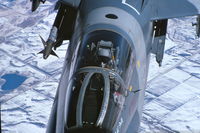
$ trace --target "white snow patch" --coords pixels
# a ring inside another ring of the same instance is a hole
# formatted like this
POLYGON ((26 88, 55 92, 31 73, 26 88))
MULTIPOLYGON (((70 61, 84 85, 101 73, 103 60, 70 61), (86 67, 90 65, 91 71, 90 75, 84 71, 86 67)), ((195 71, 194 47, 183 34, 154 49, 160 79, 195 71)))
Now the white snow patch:
POLYGON ((172 70, 165 74, 165 76, 166 76, 175 80, 179 82, 183 82, 191 77, 191 75, 179 69, 176 69, 176 68, 172 70))

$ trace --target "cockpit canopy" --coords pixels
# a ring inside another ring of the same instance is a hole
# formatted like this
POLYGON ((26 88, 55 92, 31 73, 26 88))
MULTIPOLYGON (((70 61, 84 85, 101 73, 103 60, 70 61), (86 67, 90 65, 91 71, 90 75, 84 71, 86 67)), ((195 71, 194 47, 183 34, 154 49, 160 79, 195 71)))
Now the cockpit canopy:
POLYGON ((120 76, 115 72, 111 70, 105 68, 97 67, 85 67, 80 69, 79 69, 70 82, 72 88, 71 102, 70 105, 68 112, 68 119, 66 125, 68 129, 84 127, 105 127, 108 125, 103 125, 106 119, 106 115, 118 115, 124 103, 126 92, 124 83, 120 76))
POLYGON ((107 68, 112 70, 116 72, 122 76, 123 77, 125 76, 129 65, 132 64, 133 60, 131 60, 130 61, 131 55, 133 59, 133 55, 132 50, 130 45, 125 38, 118 34, 114 32, 110 31, 98 30, 100 31, 95 31, 86 35, 83 39, 79 50, 78 67, 79 68, 90 66, 93 66, 107 68))
POLYGON ((72 77, 69 84, 72 91, 70 99, 69 107, 66 108, 66 112, 68 112, 65 125, 67 130, 70 130, 80 128, 97 127, 105 129, 112 129, 112 128, 119 117, 121 113, 125 100, 127 94, 127 90, 125 84, 130 75, 130 71, 132 71, 132 67, 134 54, 133 53, 130 45, 125 38, 115 32, 99 30, 91 33, 85 36, 82 41, 79 48, 76 67, 76 72, 72 77))

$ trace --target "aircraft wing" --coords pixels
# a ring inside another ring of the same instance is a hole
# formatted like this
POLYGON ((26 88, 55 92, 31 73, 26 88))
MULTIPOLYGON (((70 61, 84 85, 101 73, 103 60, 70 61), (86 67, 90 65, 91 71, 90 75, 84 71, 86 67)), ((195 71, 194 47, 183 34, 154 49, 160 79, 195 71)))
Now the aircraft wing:
POLYGON ((146 8, 147 10, 145 11, 151 10, 152 12, 151 16, 151 20, 158 20, 172 18, 187 16, 191 16, 200 14, 200 0, 149 0, 146 6, 148 8, 146 8))

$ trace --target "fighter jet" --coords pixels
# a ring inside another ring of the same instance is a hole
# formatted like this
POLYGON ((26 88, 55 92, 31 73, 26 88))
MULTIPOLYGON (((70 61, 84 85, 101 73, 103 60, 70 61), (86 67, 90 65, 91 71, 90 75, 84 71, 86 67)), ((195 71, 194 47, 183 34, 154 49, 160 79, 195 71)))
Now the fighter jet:
MULTIPOLYGON (((200 15, 200 0, 59 0, 56 5, 58 12, 53 27, 57 27, 57 36, 55 40, 61 40, 54 47, 59 47, 63 40, 69 40, 70 42, 66 55, 62 74, 48 124, 46 133, 83 133, 88 132, 119 133, 137 133, 139 128, 142 112, 142 108, 144 100, 144 95, 147 81, 147 77, 151 53, 155 54, 157 62, 161 66, 163 57, 168 19, 178 17, 200 15)), ((198 32, 200 30, 198 25, 198 32)))

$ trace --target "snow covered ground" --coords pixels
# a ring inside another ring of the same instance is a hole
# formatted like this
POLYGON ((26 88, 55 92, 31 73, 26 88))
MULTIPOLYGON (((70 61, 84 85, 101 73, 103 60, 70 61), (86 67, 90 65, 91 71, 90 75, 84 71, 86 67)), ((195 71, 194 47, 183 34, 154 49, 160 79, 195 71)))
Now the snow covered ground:
MULTIPOLYGON (((17 88, 13 90, 4 90, 0 89, 1 114, 3 133, 44 133, 60 76, 68 42, 65 42, 57 51, 60 58, 50 56, 47 60, 43 60, 41 55, 36 54, 43 49, 39 36, 40 35, 46 39, 56 14, 52 9, 53 5, 51 1, 41 6, 36 13, 30 13, 30 7, 29 0, 0 0, 0 73, 0 77, 7 74, 14 73, 27 77, 27 79, 17 88)), ((148 84, 143 112, 143 116, 140 131, 142 133, 200 133, 200 59, 200 40, 195 37, 195 29, 191 23, 196 21, 194 17, 174 19, 169 21, 168 31, 164 58, 162 66, 159 68, 154 56, 152 55, 148 80, 148 84)), ((4 79, 0 78, 0 88, 5 83, 4 79)))

